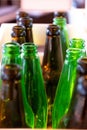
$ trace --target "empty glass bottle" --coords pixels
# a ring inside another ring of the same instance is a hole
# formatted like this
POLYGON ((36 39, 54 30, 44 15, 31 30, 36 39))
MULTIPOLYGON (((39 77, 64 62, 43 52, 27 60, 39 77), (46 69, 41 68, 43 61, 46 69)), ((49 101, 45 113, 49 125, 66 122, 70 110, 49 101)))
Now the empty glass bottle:
POLYGON ((65 60, 66 52, 67 49, 69 45, 69 36, 67 26, 66 18, 62 17, 55 17, 53 20, 53 24, 55 24, 59 26, 61 31, 61 40, 62 48, 63 56, 63 60, 65 60))
POLYGON ((24 86, 26 94, 27 100, 31 107, 33 111, 34 115, 34 128, 46 128, 47 126, 47 100, 44 84, 43 75, 42 77, 42 72, 41 68, 40 61, 37 51, 37 47, 32 43, 31 44, 29 43, 26 43, 22 44, 22 50, 21 54, 22 64, 22 70, 23 68, 22 73, 24 82, 24 86))
POLYGON ((6 64, 2 66, 1 67, 1 76, 2 84, 0 90, 0 128, 19 128, 26 127, 26 125, 24 115, 24 110, 22 97, 21 84, 21 75, 20 66, 19 66, 16 64, 6 64))
POLYGON ((68 128, 73 129, 71 128, 75 129, 73 128, 78 129, 87 129, 87 57, 83 57, 85 58, 80 58, 78 61, 77 71, 77 75, 75 85, 75 90, 73 95, 71 104, 69 110, 68 115, 69 121, 67 127, 68 128))
POLYGON ((15 27, 14 25, 12 29, 11 36, 12 42, 16 42, 20 44, 20 45, 24 43, 26 39, 26 36, 25 27, 17 25, 15 25, 15 27))
POLYGON ((76 72, 77 62, 78 58, 85 56, 85 54, 83 50, 82 49, 74 48, 69 48, 66 52, 66 56, 64 64, 62 70, 59 80, 57 87, 56 93, 53 106, 52 115, 52 127, 55 128, 61 128, 66 127, 67 123, 67 119, 68 120, 66 117, 68 110, 70 106, 71 101, 74 89, 74 85, 76 76, 76 72))
MULTIPOLYGON (((12 42, 7 42, 9 43, 5 43, 3 46, 2 50, 2 54, 1 67, 4 65, 9 64, 10 65, 11 64, 15 64, 20 65, 21 68, 21 60, 20 49, 20 45, 19 44, 15 42, 16 43, 12 42)), ((27 127, 32 128, 34 127, 34 115, 32 110, 30 106, 27 101, 26 96, 25 89, 23 84, 24 84, 23 78, 21 79, 22 89, 21 87, 22 91, 23 101, 24 105, 25 119, 27 127)), ((9 69, 8 71, 10 71, 9 69)))
POLYGON ((16 19, 17 25, 19 23, 19 19, 22 17, 29 17, 29 16, 28 12, 23 11, 19 10, 20 11, 17 11, 16 15, 16 19))
POLYGON ((19 20, 19 21, 18 25, 23 26, 25 27, 26 37, 26 42, 31 42, 32 44, 33 40, 33 33, 32 29, 33 23, 33 19, 29 17, 21 17, 19 20))
POLYGON ((44 54, 42 63, 42 67, 44 80, 46 90, 48 101, 48 127, 51 126, 51 122, 52 124, 51 119, 52 119, 51 116, 52 107, 54 99, 55 93, 57 86, 57 85, 60 75, 62 68, 63 62, 62 51, 60 37, 60 30, 58 26, 56 25, 51 24, 49 25, 48 25, 46 33, 46 41, 44 50, 44 54))
POLYGON ((21 64, 20 50, 20 45, 17 43, 11 42, 7 42, 9 43, 4 43, 2 47, 2 57, 1 64, 8 64, 12 63, 21 64))
POLYGON ((72 38, 69 43, 69 48, 77 48, 84 49, 82 50, 86 53, 85 40, 81 38, 72 38))

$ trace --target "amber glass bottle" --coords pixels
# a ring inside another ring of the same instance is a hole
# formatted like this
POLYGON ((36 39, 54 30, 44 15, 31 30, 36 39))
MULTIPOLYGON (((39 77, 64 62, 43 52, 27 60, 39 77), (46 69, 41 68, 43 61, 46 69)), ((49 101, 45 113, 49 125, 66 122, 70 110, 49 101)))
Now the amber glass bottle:
POLYGON ((72 101, 69 111, 69 116, 68 114, 69 118, 69 121, 67 127, 68 128, 73 129, 71 128, 75 129, 73 128, 78 129, 87 129, 87 57, 82 57, 84 58, 81 58, 78 60, 77 73, 75 88, 74 95, 73 93, 72 101))
POLYGON ((23 17, 29 17, 29 16, 28 12, 23 11, 19 10, 20 11, 17 11, 16 15, 16 19, 17 25, 19 23, 19 19, 23 17))
POLYGON ((14 42, 18 42, 20 45, 25 42, 26 38, 26 36, 25 27, 17 25, 13 26, 11 34, 11 38, 12 40, 10 41, 14 42))
POLYGON ((22 97, 21 84, 21 75, 20 66, 19 66, 15 64, 6 64, 1 66, 1 76, 2 84, 0 88, 1 88, 0 91, 0 128, 19 128, 26 127, 25 125, 24 110, 22 97))
POLYGON ((31 42, 32 44, 33 40, 33 33, 32 29, 33 25, 33 19, 29 17, 23 17, 19 19, 18 25, 23 26, 25 27, 26 35, 26 42, 31 42))
POLYGON ((48 126, 52 125, 51 124, 51 112, 54 99, 56 89, 57 85, 60 75, 63 63, 62 51, 60 37, 60 30, 58 26, 56 25, 50 24, 47 29, 46 34, 46 41, 44 50, 44 54, 43 58, 42 67, 43 74, 45 86, 48 99, 48 126))

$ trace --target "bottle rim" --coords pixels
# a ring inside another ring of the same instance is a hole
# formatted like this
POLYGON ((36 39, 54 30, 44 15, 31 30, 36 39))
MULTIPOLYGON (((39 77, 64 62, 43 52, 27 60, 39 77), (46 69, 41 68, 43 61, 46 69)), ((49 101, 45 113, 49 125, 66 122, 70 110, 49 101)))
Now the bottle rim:
POLYGON ((15 42, 6 42, 8 43, 4 43, 2 46, 2 49, 3 47, 2 53, 12 53, 16 54, 20 53, 20 47, 19 43, 15 42))
POLYGON ((53 18, 53 24, 57 24, 61 25, 62 24, 66 24, 66 18, 62 17, 57 17, 59 16, 53 18))
POLYGON ((82 52, 82 49, 78 48, 68 48, 66 51, 66 57, 67 57, 72 54, 73 57, 75 53, 75 55, 78 54, 82 54, 83 50, 82 52))
POLYGON ((85 47, 85 40, 81 38, 73 38, 70 40, 69 47, 80 48, 81 48, 81 49, 85 47))
POLYGON ((34 52, 37 52, 37 47, 34 43, 30 42, 25 42, 27 43, 23 43, 21 46, 21 52, 30 52, 28 53, 32 52, 30 53, 34 52))

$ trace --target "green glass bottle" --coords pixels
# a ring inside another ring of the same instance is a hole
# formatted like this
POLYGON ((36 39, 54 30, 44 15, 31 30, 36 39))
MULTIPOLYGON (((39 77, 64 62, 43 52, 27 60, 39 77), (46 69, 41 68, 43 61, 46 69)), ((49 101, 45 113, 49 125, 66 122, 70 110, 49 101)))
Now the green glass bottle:
POLYGON ((18 25, 22 26, 23 27, 24 26, 25 27, 26 37, 26 42, 30 42, 33 43, 33 33, 32 29, 33 25, 33 19, 29 17, 21 17, 19 20, 18 25))
POLYGON ((12 43, 13 42, 16 42, 20 44, 20 45, 24 43, 26 39, 26 36, 25 27, 17 25, 16 25, 12 27, 11 38, 12 43))
POLYGON ((77 129, 87 129, 87 57, 82 57, 84 58, 80 58, 78 61, 77 70, 77 74, 75 84, 75 88, 74 93, 72 99, 72 100, 69 110, 68 114, 69 122, 68 120, 67 128, 74 129, 74 128, 77 129))
MULTIPOLYGON (((3 43, 2 53, 1 66, 7 64, 15 64, 20 65, 21 68, 21 60, 20 45, 16 42, 9 42, 4 44, 3 43)), ((30 106, 27 101, 26 96, 25 89, 23 83, 24 85, 23 77, 21 80, 22 88, 22 92, 24 107, 25 115, 26 119, 25 117, 26 121, 27 127, 32 128, 34 127, 34 115, 32 110, 30 106)))
POLYGON ((72 38, 71 40, 70 38, 69 47, 70 48, 79 48, 84 50, 85 51, 86 51, 85 42, 85 40, 81 38, 72 38))
POLYGON ((12 63, 21 64, 20 50, 20 45, 18 43, 10 42, 6 42, 8 43, 4 43, 2 47, 2 55, 1 64, 8 64, 12 63))
POLYGON ((47 100, 44 84, 40 62, 39 55, 38 57, 37 49, 36 44, 35 46, 32 42, 31 44, 29 43, 26 43, 22 44, 21 56, 22 62, 22 75, 24 82, 24 86, 26 94, 27 100, 31 107, 33 111, 34 115, 34 128, 46 128, 47 126, 47 100))
POLYGON ((19 66, 16 64, 6 64, 1 66, 1 77, 2 83, 0 87, 1 87, 0 90, 0 128, 22 128, 26 127, 25 119, 24 114, 24 110, 22 97, 21 84, 21 75, 20 66, 19 66))
POLYGON ((55 24, 59 26, 61 31, 61 40, 62 48, 63 56, 63 60, 65 60, 66 52, 67 49, 69 45, 69 37, 67 25, 66 18, 62 17, 55 17, 53 20, 53 24, 55 24))
POLYGON ((82 49, 82 50, 85 54, 86 56, 86 49, 85 40, 81 38, 72 38, 71 40, 70 38, 69 44, 69 48, 77 48, 82 49))
POLYGON ((77 60, 81 57, 85 56, 85 54, 83 50, 82 49, 74 48, 69 48, 68 50, 67 48, 65 61, 64 63, 61 74, 59 80, 57 87, 56 93, 53 106, 52 115, 52 127, 55 128, 61 128, 66 127, 67 123, 67 119, 68 120, 66 117, 71 101, 74 89, 74 84, 76 76, 76 70, 77 64, 77 60), (64 121, 64 125, 62 125, 62 121, 64 121))
POLYGON ((62 50, 61 46, 60 37, 60 30, 58 26, 56 25, 51 24, 49 25, 48 25, 46 33, 46 40, 45 44, 44 53, 42 64, 42 68, 44 80, 46 90, 48 101, 48 127, 51 127, 52 123, 51 117, 52 107, 54 99, 57 86, 58 81, 59 79, 63 64, 62 50))

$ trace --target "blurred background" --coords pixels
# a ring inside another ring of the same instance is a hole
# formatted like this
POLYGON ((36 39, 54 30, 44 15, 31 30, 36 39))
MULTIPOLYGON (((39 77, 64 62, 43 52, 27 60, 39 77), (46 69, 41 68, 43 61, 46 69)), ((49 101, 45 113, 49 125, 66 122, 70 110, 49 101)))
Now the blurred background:
MULTIPOLYGON (((48 23, 52 22, 53 17, 57 16, 62 15, 67 18, 67 23, 72 23, 73 19, 73 17, 77 14, 74 12, 80 9, 81 11, 79 12, 81 12, 83 11, 81 10, 86 8, 86 2, 87 4, 86 0, 61 0, 61 2, 60 4, 60 0, 52 0, 53 2, 52 4, 51 0, 50 1, 44 0, 44 4, 39 2, 43 2, 43 0, 0 0, 0 24, 5 23, 13 23, 17 20, 15 20, 16 16, 16 12, 20 10, 24 10, 28 12, 31 17, 33 18, 33 22, 36 23, 48 23)), ((78 16, 81 17, 81 16, 82 15, 78 16)))

